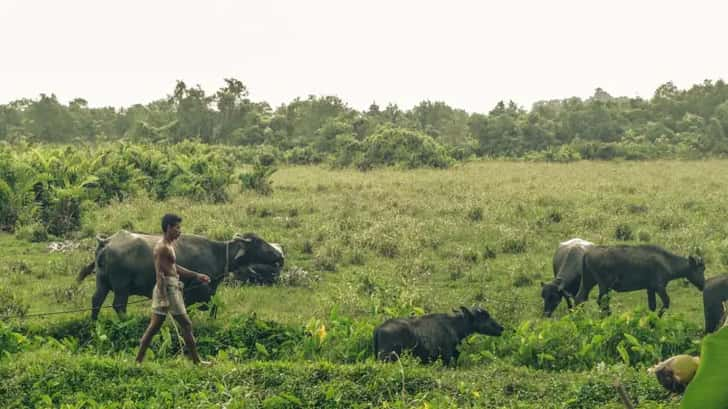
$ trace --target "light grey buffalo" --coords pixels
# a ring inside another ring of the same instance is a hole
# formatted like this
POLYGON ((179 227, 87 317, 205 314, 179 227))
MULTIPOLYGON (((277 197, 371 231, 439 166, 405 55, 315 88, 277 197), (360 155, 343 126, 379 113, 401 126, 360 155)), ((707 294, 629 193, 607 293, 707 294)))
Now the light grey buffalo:
MULTIPOLYGON (((95 256, 95 260, 82 269, 78 277, 79 282, 96 270, 96 291, 92 298, 92 320, 97 318, 101 307, 109 291, 114 291, 113 307, 119 315, 125 314, 129 295, 139 295, 151 298, 156 281, 153 258, 153 248, 162 236, 142 234, 122 230, 106 238, 97 238, 98 243, 95 256)), ((185 282, 184 295, 185 305, 209 301, 216 291, 218 285, 229 274, 256 264, 272 265, 280 268, 284 262, 283 254, 278 248, 252 233, 241 234, 228 241, 216 241, 195 235, 182 235, 178 240, 176 246, 177 264, 189 269, 210 276, 210 284, 185 282)))
POLYGON ((572 299, 578 291, 582 274, 584 254, 586 250, 595 245, 592 243, 583 239, 575 238, 560 243, 553 257, 553 269, 554 279, 549 283, 542 283, 541 295, 544 301, 543 315, 549 318, 562 300, 566 299, 569 309, 572 309, 572 299))

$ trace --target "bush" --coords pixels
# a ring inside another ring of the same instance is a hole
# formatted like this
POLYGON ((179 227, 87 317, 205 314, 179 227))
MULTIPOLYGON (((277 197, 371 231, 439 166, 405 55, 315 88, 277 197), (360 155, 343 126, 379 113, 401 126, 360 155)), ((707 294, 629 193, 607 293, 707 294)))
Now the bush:
POLYGON ((287 151, 283 155, 285 160, 288 164, 301 165, 308 165, 321 163, 323 160, 323 156, 310 147, 296 147, 287 151))
POLYGON ((53 198, 49 206, 45 209, 43 213, 47 228, 48 233, 61 237, 70 232, 79 230, 81 226, 82 208, 82 203, 84 199, 84 192, 80 189, 77 188, 73 189, 59 189, 54 192, 53 198))
POLYGON ((49 240, 49 236, 45 226, 39 223, 34 223, 32 224, 23 226, 17 229, 15 233, 16 238, 23 240, 35 243, 40 242, 45 242, 49 240))
POLYGON ((696 345, 692 341, 700 337, 700 329, 697 324, 678 318, 666 317, 660 318, 653 312, 640 309, 619 315, 614 315, 601 319, 589 318, 582 309, 556 320, 531 320, 522 322, 516 329, 514 334, 505 334, 499 338, 485 337, 482 340, 485 349, 496 356, 508 356, 516 364, 540 369, 561 370, 589 369, 601 362, 607 364, 650 365, 666 357, 678 354, 695 352, 696 345))
POLYGON ((11 330, 8 326, 1 322, 0 323, 0 360, 10 353, 15 353, 23 349, 24 345, 27 344, 27 338, 21 334, 11 330))
POLYGON ((374 133, 365 139, 363 143, 363 153, 361 161, 358 165, 375 166, 391 166, 398 165, 407 168, 429 167, 440 168, 447 168, 454 162, 448 155, 444 147, 438 143, 431 137, 417 131, 389 126, 382 126, 374 133))
POLYGON ((4 180, 0 178, 0 231, 12 231, 15 225, 17 218, 17 212, 11 205, 11 198, 13 193, 9 185, 4 180))
POLYGON ((0 318, 11 316, 24 316, 27 312, 29 308, 29 305, 25 303, 13 292, 11 290, 4 287, 0 287, 0 318))
POLYGON ((561 145, 557 147, 550 147, 543 151, 530 153, 525 156, 527 160, 563 163, 578 161, 582 159, 582 154, 574 148, 568 145, 561 145))
POLYGON ((271 194, 273 190, 270 178, 277 170, 277 168, 270 166, 266 166, 260 163, 256 163, 252 172, 246 172, 239 175, 242 189, 252 190, 262 195, 267 195, 271 194))

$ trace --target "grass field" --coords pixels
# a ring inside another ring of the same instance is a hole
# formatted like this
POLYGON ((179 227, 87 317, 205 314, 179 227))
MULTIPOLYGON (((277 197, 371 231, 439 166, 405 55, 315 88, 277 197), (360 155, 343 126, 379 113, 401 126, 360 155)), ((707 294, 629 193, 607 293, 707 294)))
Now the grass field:
POLYGON ((93 275, 77 287, 74 280, 81 267, 93 259, 94 235, 125 229, 158 233, 161 214, 174 211, 183 217, 183 231, 226 240, 237 232, 254 232, 285 247, 287 270, 296 270, 296 285, 220 287, 218 320, 193 310, 193 320, 202 348, 217 364, 211 369, 196 369, 178 353, 179 340, 171 323, 155 341, 154 352, 142 368, 133 364, 134 349, 148 319, 149 302, 131 304, 129 321, 119 322, 111 309, 104 309, 98 326, 90 323, 87 312, 8 322, 14 330, 27 336, 21 349, 0 359, 0 406, 131 407, 403 407, 566 408, 621 407, 611 383, 619 377, 640 408, 677 408, 680 400, 666 394, 643 366, 666 350, 660 344, 696 352, 703 321, 701 293, 681 280, 667 286, 673 305, 661 321, 646 312, 645 292, 611 294, 612 317, 600 318, 594 292, 582 312, 568 315, 563 304, 550 321, 541 318, 540 282, 552 279, 551 258, 559 242, 576 236, 600 244, 655 243, 681 255, 700 253, 706 258, 706 277, 725 272, 728 261, 728 226, 723 222, 727 209, 728 161, 695 161, 538 163, 493 161, 468 163, 446 170, 377 170, 365 172, 307 167, 284 167, 272 176, 274 193, 268 197, 234 189, 230 204, 212 205, 181 199, 159 202, 142 197, 91 211, 79 236, 80 248, 64 253, 48 253, 47 243, 31 243, 0 234, 0 314, 49 312, 88 307, 94 288, 93 275), (508 331, 499 339, 475 336, 466 341, 458 368, 423 366, 410 359, 391 365, 375 363, 370 350, 371 329, 388 317, 435 312, 477 304, 484 306, 508 331), (615 335, 596 352, 585 352, 580 362, 560 365, 573 343, 587 345, 598 331, 615 335), (620 328, 645 329, 637 345, 626 344, 620 328), (618 341, 631 355, 619 362, 618 341), (253 331, 262 337, 250 340, 245 331, 253 331))

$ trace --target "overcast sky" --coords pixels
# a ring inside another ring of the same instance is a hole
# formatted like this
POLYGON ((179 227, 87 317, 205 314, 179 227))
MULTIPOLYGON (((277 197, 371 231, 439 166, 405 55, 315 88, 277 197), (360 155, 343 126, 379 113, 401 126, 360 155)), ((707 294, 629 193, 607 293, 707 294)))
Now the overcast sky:
POLYGON ((615 96, 650 97, 658 85, 671 80, 682 89, 707 79, 728 79, 727 27, 728 2, 695 0, 687 1, 565 1, 561 0, 433 1, 210 0, 202 1, 133 0, 115 1, 93 0, 0 0, 0 104, 42 93, 55 93, 64 104, 75 97, 84 97, 91 106, 127 106, 166 97, 179 79, 212 93, 223 85, 223 78, 235 77, 248 86, 252 100, 264 100, 275 106, 309 94, 338 96, 355 109, 365 109, 375 100, 381 107, 391 102, 407 110, 422 100, 442 101, 470 112, 487 112, 501 99, 511 99, 528 109, 537 100, 591 95, 598 86, 615 96))

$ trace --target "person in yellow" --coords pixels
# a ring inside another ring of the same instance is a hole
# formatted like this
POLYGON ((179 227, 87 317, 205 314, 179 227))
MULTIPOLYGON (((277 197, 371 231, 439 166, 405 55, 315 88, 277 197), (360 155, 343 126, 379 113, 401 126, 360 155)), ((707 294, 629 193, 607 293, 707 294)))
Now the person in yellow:
POLYGON ((183 297, 183 284, 179 276, 194 279, 203 283, 209 283, 209 277, 205 275, 187 269, 176 264, 175 244, 181 233, 181 226, 182 218, 174 214, 165 214, 161 221, 163 236, 154 247, 153 254, 156 277, 156 284, 153 291, 151 321, 140 341, 140 347, 135 361, 141 365, 152 339, 160 329, 168 313, 179 323, 183 337, 191 358, 195 364, 210 365, 210 362, 201 360, 196 347, 196 343, 192 331, 192 324, 185 307, 183 297))

